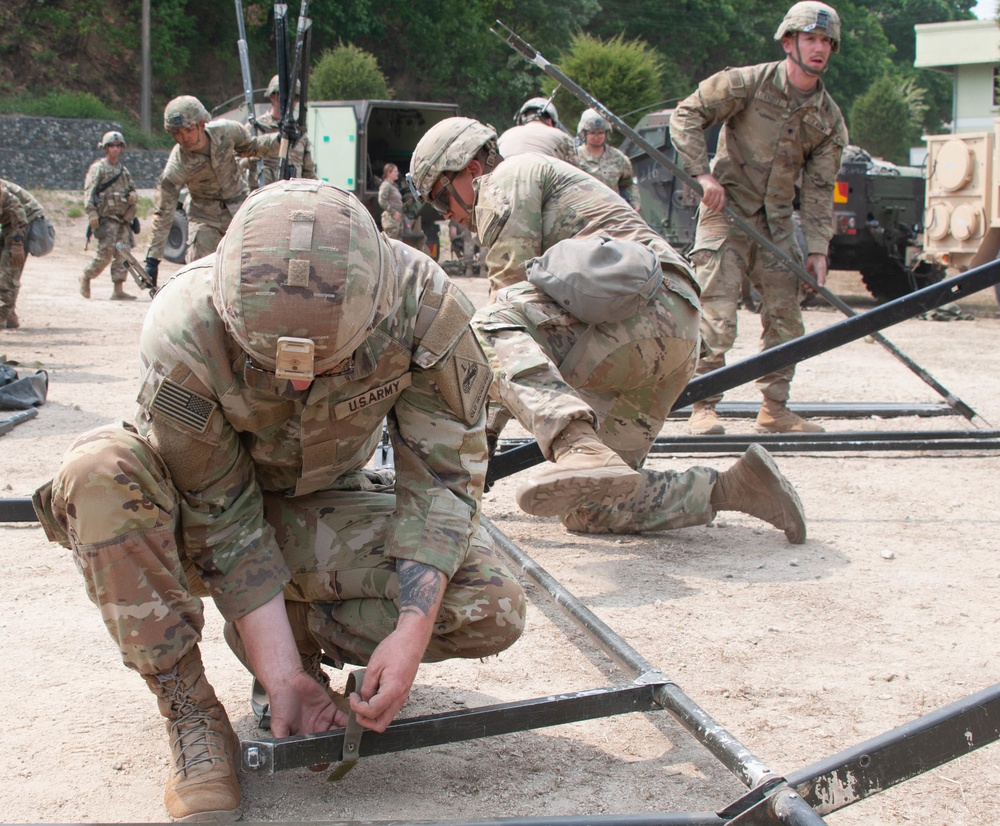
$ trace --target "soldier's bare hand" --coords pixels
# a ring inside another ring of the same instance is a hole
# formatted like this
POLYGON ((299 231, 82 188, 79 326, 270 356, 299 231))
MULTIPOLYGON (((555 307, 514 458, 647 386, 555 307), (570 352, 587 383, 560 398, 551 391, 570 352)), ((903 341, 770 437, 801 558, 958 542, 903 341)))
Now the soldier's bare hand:
POLYGON ((127 198, 127 202, 130 206, 137 202, 137 192, 133 190, 129 192, 127 198))
POLYGON ((19 241, 14 241, 10 247, 10 262, 16 267, 22 266, 25 262, 25 249, 23 243, 19 241))
POLYGON ((708 208, 717 211, 721 211, 725 205, 726 199, 725 189, 711 173, 706 173, 696 177, 696 179, 702 187, 702 204, 708 208))
MULTIPOLYGON (((820 287, 825 286, 826 279, 828 268, 828 264, 826 256, 821 254, 810 254, 807 258, 805 266, 806 271, 812 275, 820 287)), ((813 291, 809 285, 804 285, 808 290, 813 291)))
POLYGON ((95 216, 90 218, 89 223, 90 226, 93 231, 97 231, 100 227, 100 222, 99 218, 95 216))
POLYGON ((271 716, 271 731, 275 737, 322 732, 333 728, 347 726, 347 715, 336 707, 327 690, 303 671, 299 671, 288 682, 268 687, 271 716))
POLYGON ((373 653, 368 664, 360 696, 356 693, 350 696, 351 707, 359 724, 366 728, 380 732, 385 730, 407 699, 418 669, 426 644, 421 641, 415 642, 408 634, 397 629, 380 643, 373 653))

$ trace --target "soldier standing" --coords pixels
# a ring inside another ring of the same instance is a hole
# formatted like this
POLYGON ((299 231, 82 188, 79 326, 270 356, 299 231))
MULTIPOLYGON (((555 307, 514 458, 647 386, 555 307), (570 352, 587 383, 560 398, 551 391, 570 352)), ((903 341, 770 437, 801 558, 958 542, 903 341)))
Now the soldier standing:
POLYGON ((478 312, 473 324, 495 370, 490 400, 508 410, 536 439, 549 464, 517 489, 517 504, 529 514, 560 517, 569 530, 631 532, 670 529, 708 523, 719 510, 736 510, 764 519, 784 531, 792 543, 805 541, 805 519, 796 493, 761 446, 755 445, 731 468, 723 473, 697 466, 684 472, 646 470, 642 465, 670 409, 694 372, 699 320, 698 288, 688 263, 619 197, 590 175, 559 160, 532 153, 501 159, 493 128, 467 118, 450 118, 433 126, 415 146, 409 180, 416 193, 446 215, 479 231, 490 248, 487 258, 494 300, 478 312), (616 319, 611 311, 584 315, 579 299, 603 287, 615 292, 636 283, 635 292, 617 295, 633 309, 616 319), (535 259, 560 282, 581 287, 565 304, 526 279, 529 265, 535 259), (571 247, 570 243, 594 242, 592 254, 571 247), (608 267, 601 251, 621 266, 608 267))
MULTIPOLYGON (((290 169, 290 177, 298 177, 312 179, 317 179, 315 164, 311 152, 311 145, 306 135, 301 135, 289 149, 288 158, 290 169)), ((279 132, 281 116, 278 75, 273 75, 267 88, 267 94, 271 103, 271 109, 257 119, 257 124, 264 133, 279 132)), ((277 157, 269 156, 261 159, 262 168, 263 186, 278 179, 279 169, 279 161, 277 157)), ((248 162, 250 175, 249 184, 251 190, 260 186, 255 162, 248 162)), ((293 106, 293 111, 298 102, 298 97, 301 87, 300 82, 296 79, 295 88, 296 97, 293 106)))
POLYGON ((277 133, 252 137, 245 126, 230 120, 210 121, 210 115, 198 99, 192 96, 182 96, 169 101, 164 112, 164 127, 177 141, 158 180, 154 201, 154 210, 144 267, 154 283, 182 189, 186 186, 189 191, 190 204, 188 212, 189 238, 186 260, 191 262, 214 251, 248 192, 246 177, 237 162, 236 157, 261 158, 278 154, 280 137, 277 133))
POLYGON ((561 129, 557 110, 554 104, 545 98, 537 97, 528 100, 522 105, 514 119, 515 125, 503 133, 499 138, 500 153, 504 157, 509 157, 527 152, 537 152, 576 165, 576 151, 572 138, 561 129))
MULTIPOLYGON (((700 84, 698 90, 679 104, 670 120, 670 136, 687 172, 698 180, 703 190, 692 257, 702 291, 703 317, 698 375, 723 367, 737 334, 737 309, 743 277, 747 276, 761 295, 762 342, 765 349, 799 337, 804 333, 798 277, 730 222, 721 211, 727 203, 796 261, 802 258, 794 233, 793 210, 796 183, 801 180, 801 222, 808 253, 804 266, 822 286, 826 279, 828 243, 833 235, 833 191, 848 133, 841 112, 820 81, 831 54, 839 51, 841 22, 834 8, 809 0, 792 5, 775 34, 787 57, 782 61, 720 71, 700 84), (715 159, 709 166, 704 129, 723 123, 715 159)), ((764 398, 756 420, 760 429, 772 432, 819 432, 824 428, 791 412, 787 406, 794 365, 765 376, 756 382, 764 398)), ((688 424, 692 434, 713 434, 725 432, 715 410, 721 395, 696 403, 688 424)))
POLYGON ((378 192, 378 202, 381 209, 381 222, 383 231, 391 238, 398 240, 401 236, 404 222, 403 217, 403 199, 397 184, 399 173, 398 167, 392 163, 386 163, 383 168, 383 179, 378 192))
POLYGON ((40 202, 28 191, 14 183, 0 179, 0 229, 2 233, 2 250, 0 254, 0 328, 15 329, 21 327, 16 311, 16 302, 20 289, 22 272, 25 266, 28 225, 35 220, 44 218, 44 210, 40 202))
POLYGON ((145 372, 134 422, 90 430, 69 449, 54 480, 35 492, 35 507, 50 539, 72 549, 89 591, 126 663, 144 678, 167 722, 174 764, 164 800, 172 818, 224 822, 239 817, 238 740, 205 674, 199 649, 203 617, 200 596, 212 595, 226 622, 226 642, 268 691, 274 737, 317 732, 347 724, 348 716, 334 705, 320 659, 324 653, 338 663, 368 664, 361 692, 350 696, 350 712, 363 727, 382 732, 406 700, 421 661, 490 657, 514 643, 524 629, 524 592, 502 563, 479 520, 486 463, 484 420, 490 368, 470 328, 471 304, 431 259, 400 242, 385 239, 358 198, 327 183, 295 179, 256 190, 238 211, 216 254, 187 265, 156 294, 139 341, 145 372), (398 472, 365 468, 382 437, 382 420, 387 419, 398 472))
POLYGON ((617 148, 607 145, 607 138, 612 125, 593 109, 586 109, 581 115, 577 132, 584 142, 576 148, 576 162, 579 167, 595 177, 621 196, 638 212, 641 204, 640 190, 634 176, 632 164, 628 157, 617 148))
POLYGON ((105 157, 94 162, 89 168, 85 179, 84 200, 89 220, 89 231, 98 239, 98 248, 94 258, 80 278, 80 293, 85 298, 91 298, 91 283, 110 263, 113 286, 112 300, 134 300, 134 296, 123 291, 128 272, 125 266, 115 255, 116 243, 123 242, 131 248, 133 241, 131 225, 136 213, 137 193, 130 171, 119 160, 126 143, 121 132, 109 131, 104 134, 97 148, 105 151, 105 157))

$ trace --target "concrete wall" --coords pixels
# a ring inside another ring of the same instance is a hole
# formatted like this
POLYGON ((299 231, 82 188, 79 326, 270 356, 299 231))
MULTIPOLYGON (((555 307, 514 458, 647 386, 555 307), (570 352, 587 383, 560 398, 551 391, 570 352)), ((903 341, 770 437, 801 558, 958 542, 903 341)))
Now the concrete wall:
MULTIPOLYGON (((121 125, 112 121, 80 119, 18 116, 0 116, 0 178, 7 179, 31 189, 82 190, 87 169, 102 153, 96 145, 106 131, 122 130, 121 125)), ((121 158, 131 173, 138 188, 153 188, 169 154, 162 150, 139 150, 126 147, 121 158)))
POLYGON ((994 65, 979 64, 956 67, 954 114, 954 129, 955 133, 992 131, 995 117, 998 113, 998 108, 994 103, 993 73, 994 65))

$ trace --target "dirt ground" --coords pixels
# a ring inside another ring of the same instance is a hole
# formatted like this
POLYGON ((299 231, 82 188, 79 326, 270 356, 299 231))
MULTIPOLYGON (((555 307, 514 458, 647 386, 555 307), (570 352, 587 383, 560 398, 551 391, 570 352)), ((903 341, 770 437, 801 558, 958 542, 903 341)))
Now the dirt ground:
MULTIPOLYGON (((997 683, 1000 553, 996 454, 990 450, 782 454, 776 460, 799 489, 810 522, 808 543, 794 547, 768 525, 738 514, 723 514, 713 525, 671 533, 605 538, 567 534, 556 520, 528 517, 513 502, 517 478, 502 480, 485 498, 485 515, 753 753, 784 775, 997 683)), ((0 524, 0 563, 9 574, 0 581, 0 696, 7 715, 0 754, 0 819, 4 822, 163 822, 162 790, 168 767, 168 743, 152 697, 137 676, 123 668, 66 550, 48 543, 37 523, 0 524)), ((746 791, 706 749, 662 710, 366 759, 337 786, 306 770, 242 776, 247 821, 397 821, 714 811, 746 791)), ((39 193, 56 219, 58 238, 53 254, 27 262, 19 306, 22 330, 0 332, 0 354, 27 370, 42 366, 52 379, 48 399, 35 419, 0 437, 0 497, 24 497, 53 474, 64 451, 80 431, 130 414, 138 387, 137 334, 150 299, 111 303, 108 274, 94 282, 92 301, 79 296, 77 279, 86 262, 83 217, 69 218, 77 193, 39 193)), ((625 684, 630 680, 532 586, 525 638, 494 660, 424 665, 402 717, 625 684)), ((986 825, 1000 819, 1000 746, 994 744, 827 817, 830 824, 986 825)), ((1000 426, 999 318, 992 292, 964 301, 975 321, 907 321, 886 332, 893 342, 993 426, 1000 426)), ((861 340, 800 365, 793 389, 798 402, 937 403, 937 394, 878 345, 861 340)), ((243 739, 260 737, 248 704, 250 679, 224 645, 221 618, 210 604, 203 650, 210 676, 243 739)), ((964 418, 826 419, 829 431, 970 429, 964 418)), ((731 465, 735 452, 710 455, 655 455, 653 466, 731 465)), ((870 306, 856 273, 835 273, 831 286, 860 309, 870 306)), ((757 349, 758 320, 744 313, 737 357, 757 349)), ((808 310, 811 331, 840 319, 834 310, 808 310)), ((458 279, 476 302, 485 298, 485 280, 458 279)), ((752 432, 752 419, 733 419, 729 432, 752 432)), ((756 400, 753 386, 728 395, 731 400, 756 400)), ((663 435, 685 434, 683 421, 671 421, 663 435)), ((161 278, 177 269, 164 263, 161 278)))

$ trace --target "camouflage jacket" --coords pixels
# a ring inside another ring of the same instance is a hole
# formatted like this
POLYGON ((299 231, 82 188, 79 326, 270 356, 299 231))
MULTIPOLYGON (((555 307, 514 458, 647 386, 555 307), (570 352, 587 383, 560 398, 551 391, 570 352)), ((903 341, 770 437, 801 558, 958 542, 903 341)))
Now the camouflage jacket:
POLYGON ((619 193, 637 212, 640 208, 641 198, 639 187, 635 180, 632 164, 628 157, 615 147, 607 146, 599 157, 594 158, 584 144, 576 148, 576 165, 601 181, 614 191, 619 193))
POLYGON ((505 131, 498 139, 498 148, 501 155, 505 158, 529 152, 537 153, 557 158, 573 165, 577 165, 576 150, 573 139, 558 128, 548 126, 538 120, 526 124, 515 126, 505 131))
POLYGON ((2 230, 4 242, 15 236, 20 236, 23 242, 25 239, 28 221, 24 206, 15 194, 9 189, 11 185, 6 181, 2 181, 2 192, 0 199, 0 226, 2 230))
POLYGON ((129 193, 135 192, 135 186, 129 170, 121 163, 112 165, 105 157, 94 162, 89 168, 85 179, 84 192, 85 209, 89 217, 107 217, 121 219, 131 207, 128 201, 129 193), (112 183, 99 192, 100 187, 113 179, 112 183))
POLYGON ((403 203, 402 196, 398 187, 393 182, 386 180, 380 186, 378 194, 378 204, 383 211, 397 212, 401 213, 403 209, 403 203))
POLYGON ((239 616, 263 603, 287 583, 289 577, 274 534, 263 518, 263 490, 294 497, 324 490, 371 490, 371 483, 362 471, 382 438, 382 421, 387 418, 396 468, 396 512, 387 533, 387 556, 429 564, 451 577, 463 561, 478 523, 487 458, 483 408, 492 374, 468 323, 474 308, 430 258, 400 243, 390 242, 395 256, 401 302, 354 353, 355 368, 352 374, 316 378, 308 390, 296 392, 290 383, 247 365, 247 357, 229 335, 213 300, 214 254, 186 266, 160 289, 147 315, 140 340, 143 375, 134 425, 158 449, 180 494, 181 541, 226 616, 239 616), (453 378, 457 369, 464 377, 463 395, 456 403, 453 378), (259 583, 259 593, 246 594, 246 581, 259 583))
POLYGON ((19 235, 24 236, 29 223, 38 218, 44 217, 44 210, 40 202, 27 190, 3 178, 0 182, 3 190, 3 203, 0 207, 0 226, 4 234, 19 235))
POLYGON ((841 111, 820 82, 814 92, 804 96, 790 90, 785 61, 724 70, 701 82, 697 90, 677 106, 670 120, 670 136, 689 175, 696 176, 709 171, 704 129, 724 122, 711 172, 725 188, 729 203, 749 218, 763 209, 772 238, 778 243, 793 236, 792 216, 795 185, 799 182, 802 226, 809 253, 826 254, 833 232, 833 192, 842 152, 847 143, 847 131, 841 111))
POLYGON ((174 146, 157 184, 147 257, 161 259, 181 191, 186 185, 190 196, 188 218, 194 222, 225 228, 248 193, 246 176, 237 162, 236 157, 264 157, 277 154, 280 136, 273 134, 251 137, 246 127, 234 121, 218 120, 206 124, 205 131, 208 141, 209 154, 186 151, 178 145, 174 146))
MULTIPOLYGON (((307 136, 303 134, 289 150, 288 161, 295 168, 291 177, 317 179, 316 169, 311 152, 311 145, 307 136)), ((269 156, 262 159, 264 181, 265 185, 278 179, 279 161, 277 156, 269 156)), ((263 133, 277 133, 279 126, 279 119, 275 118, 269 110, 257 119, 257 123, 263 133)), ((251 189, 257 188, 256 162, 247 162, 250 173, 249 185, 251 189)))
POLYGON ((539 255, 559 241, 570 238, 600 235, 637 241, 653 248, 662 263, 695 284, 692 270, 686 260, 659 235, 620 197, 591 175, 562 161, 534 153, 526 153, 503 161, 489 174, 475 179, 474 226, 483 245, 489 248, 486 260, 493 291, 525 280, 525 262, 539 255))

